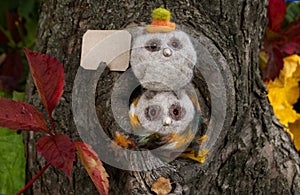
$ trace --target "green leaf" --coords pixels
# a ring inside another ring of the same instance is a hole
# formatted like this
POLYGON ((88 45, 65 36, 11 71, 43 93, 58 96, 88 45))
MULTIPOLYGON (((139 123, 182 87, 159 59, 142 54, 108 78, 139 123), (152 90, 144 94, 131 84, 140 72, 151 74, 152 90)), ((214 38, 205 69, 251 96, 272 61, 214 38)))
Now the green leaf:
POLYGON ((25 94, 26 93, 22 92, 13 91, 12 99, 16 101, 23 101, 25 96, 25 94))
POLYGON ((0 194, 11 195, 16 194, 25 184, 25 158, 23 140, 23 136, 20 134, 18 134, 14 131, 9 130, 5 128, 0 128, 0 186, 0 194))
POLYGON ((0 97, 9 98, 13 97, 11 95, 11 94, 8 93, 4 91, 0 90, 0 97))
POLYGON ((285 20, 289 23, 297 20, 300 15, 300 3, 298 2, 292 2, 294 3, 290 3, 288 4, 286 10, 287 8, 286 17, 285 15, 285 20))
MULTIPOLYGON (((26 161, 25 157, 23 139, 22 135, 8 129, 0 127, 0 186, 0 194, 11 195, 16 194, 25 184, 25 175, 26 161)), ((12 95, 6 93, 0 90, 0 96, 5 97, 13 98, 15 100, 24 100, 24 93, 14 91, 12 95)))

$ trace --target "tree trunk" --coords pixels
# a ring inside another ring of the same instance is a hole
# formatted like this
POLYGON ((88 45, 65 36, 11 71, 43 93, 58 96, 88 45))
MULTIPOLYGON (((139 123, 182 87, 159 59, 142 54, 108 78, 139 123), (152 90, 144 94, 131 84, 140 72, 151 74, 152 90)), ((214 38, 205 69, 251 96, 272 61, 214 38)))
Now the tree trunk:
MULTIPOLYGON (((300 178, 299 171, 300 159, 289 136, 279 125, 266 96, 266 90, 260 75, 258 65, 258 57, 266 22, 266 12, 267 0, 224 0, 202 1, 187 0, 169 1, 160 0, 150 1, 135 1, 125 0, 121 1, 77 0, 71 1, 59 0, 55 1, 45 0, 41 4, 41 10, 35 51, 49 54, 58 58, 64 65, 66 75, 64 93, 60 102, 53 115, 57 129, 69 135, 75 141, 80 139, 73 120, 71 105, 71 95, 76 73, 79 67, 82 37, 87 29, 123 29, 130 24, 144 22, 150 23, 151 10, 158 7, 165 7, 171 11, 173 20, 178 24, 186 25, 195 36, 203 37, 202 41, 220 64, 225 82, 227 97, 226 119, 220 135, 216 143, 210 152, 208 159, 203 164, 183 159, 175 160, 167 166, 156 170, 141 172, 131 172, 120 170, 106 165, 110 178, 110 194, 151 194, 151 185, 161 175, 171 180, 174 194, 282 194, 296 194, 300 192, 300 178), (221 62, 223 56, 226 62, 221 62)), ((35 182, 28 194, 98 194, 82 165, 77 161, 74 166, 71 181, 62 172, 50 167, 41 178, 35 182)), ((100 79, 97 90, 96 104, 99 118, 104 127, 111 128, 111 115, 110 106, 106 102, 111 94, 111 87, 120 74, 116 72, 110 72, 106 70, 100 79)), ((45 163, 35 149, 37 134, 30 133, 25 135, 25 140, 27 147, 27 180, 32 178, 41 168, 45 163)), ((41 102, 31 78, 29 79, 27 89, 27 101, 42 110, 41 102)), ((200 77, 197 72, 195 78, 200 77)))

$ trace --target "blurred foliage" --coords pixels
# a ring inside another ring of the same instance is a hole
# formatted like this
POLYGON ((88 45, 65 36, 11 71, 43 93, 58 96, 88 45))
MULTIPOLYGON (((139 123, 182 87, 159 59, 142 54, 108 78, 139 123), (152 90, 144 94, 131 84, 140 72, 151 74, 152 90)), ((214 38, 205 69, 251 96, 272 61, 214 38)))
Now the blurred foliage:
MULTIPOLYGON (((11 195, 16 194, 25 184, 25 177, 26 163, 24 147, 23 142, 23 137, 22 135, 8 129, 0 127, 0 182, 0 194, 11 195)), ((16 92, 12 92, 12 99, 17 100, 24 100, 24 93, 16 92)))
POLYGON ((291 55, 300 53, 300 20, 299 13, 293 11, 299 8, 299 3, 291 3, 287 4, 282 0, 269 0, 269 5, 267 11, 268 24, 266 28, 265 33, 263 40, 263 47, 260 53, 260 66, 262 70, 262 76, 264 81, 272 80, 279 76, 280 71, 283 66, 283 58, 291 55), (287 17, 291 21, 289 22, 287 21, 287 17))
POLYGON ((25 84, 26 78, 28 72, 28 68, 26 64, 26 60, 23 51, 24 47, 32 49, 34 45, 35 40, 37 23, 38 19, 38 12, 39 0, 18 0, 14 1, 7 1, 1 2, 0 11, 0 89, 10 93, 14 90, 20 91, 24 91, 25 84))
MULTIPOLYGON (((36 30, 38 19, 38 14, 39 0, 2 0, 0 8, 0 96, 17 100, 24 101, 24 92, 28 70, 27 62, 22 47, 33 48, 35 42, 36 30)), ((25 184, 25 176, 26 162, 24 150, 23 138, 22 134, 0 127, 0 194, 11 195, 16 194, 25 184)))
POLYGON ((287 10, 284 23, 285 24, 292 22, 297 20, 300 15, 300 2, 293 2, 291 3, 287 3, 287 5, 286 10, 287 10))
POLYGON ((262 76, 269 91, 268 96, 270 102, 273 108, 275 115, 279 118, 280 123, 284 125, 284 129, 290 134, 294 142, 296 150, 300 151, 300 116, 299 112, 300 100, 299 101, 300 93, 299 84, 300 80, 300 2, 285 3, 283 0, 269 0, 269 4, 267 16, 269 21, 264 38, 264 46, 260 53, 260 66, 262 70, 262 76))

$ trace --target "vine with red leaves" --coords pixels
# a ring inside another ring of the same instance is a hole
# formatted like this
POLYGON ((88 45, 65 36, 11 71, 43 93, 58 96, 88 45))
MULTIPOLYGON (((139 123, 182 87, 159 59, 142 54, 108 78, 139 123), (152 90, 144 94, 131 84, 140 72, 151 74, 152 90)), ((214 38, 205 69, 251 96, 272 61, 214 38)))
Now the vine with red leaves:
POLYGON ((76 159, 76 153, 78 155, 100 194, 108 194, 109 183, 108 180, 108 175, 97 155, 88 144, 81 142, 73 142, 67 135, 57 132, 54 125, 52 117, 52 113, 59 101, 63 93, 64 79, 64 73, 63 66, 57 59, 45 54, 36 53, 25 48, 24 51, 27 58, 34 82, 44 105, 47 111, 51 125, 51 129, 48 129, 46 121, 42 113, 38 111, 35 107, 24 102, 16 101, 0 97, 0 126, 8 128, 12 130, 22 130, 27 131, 42 132, 47 135, 40 137, 37 143, 37 150, 44 158, 47 162, 46 164, 35 177, 24 186, 17 194, 21 194, 31 186, 43 173, 50 165, 63 171, 68 177, 70 180, 72 171, 73 164, 76 159))

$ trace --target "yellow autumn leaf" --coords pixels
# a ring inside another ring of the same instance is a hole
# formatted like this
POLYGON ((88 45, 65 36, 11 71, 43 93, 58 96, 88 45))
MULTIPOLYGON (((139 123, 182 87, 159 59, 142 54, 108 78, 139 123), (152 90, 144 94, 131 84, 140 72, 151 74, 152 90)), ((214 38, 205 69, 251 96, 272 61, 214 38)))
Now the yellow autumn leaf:
POLYGON ((273 107, 280 106, 283 102, 287 102, 287 103, 292 105, 296 103, 298 99, 299 95, 299 88, 298 83, 296 80, 290 79, 290 81, 286 83, 283 82, 277 78, 273 81, 271 81, 267 83, 266 84, 269 91, 268 97, 273 107))
POLYGON ((295 122, 290 124, 289 125, 289 131, 293 134, 293 138, 294 144, 297 150, 299 151, 300 149, 300 119, 295 122))
POLYGON ((282 75, 286 78, 294 78, 298 80, 299 80, 300 74, 300 56, 296 55, 292 55, 283 59, 284 63, 284 66, 281 72, 282 75))
POLYGON ((270 102, 273 107, 275 115, 276 115, 281 123, 286 126, 285 130, 289 133, 294 141, 295 146, 297 150, 300 150, 300 114, 293 109, 293 105, 298 101, 300 90, 299 91, 300 71, 300 56, 296 55, 292 55, 287 57, 283 59, 284 63, 283 69, 281 71, 279 77, 272 81, 266 82, 267 87, 269 91, 268 97, 270 102))
POLYGON ((277 116, 281 123, 287 127, 288 127, 289 123, 293 123, 298 119, 300 118, 300 114, 299 114, 294 110, 292 105, 284 103, 281 105, 277 106, 274 110, 275 115, 277 116))
POLYGON ((296 121, 300 116, 293 108, 293 103, 294 105, 297 101, 299 97, 299 89, 298 82, 292 80, 289 82, 285 83, 281 82, 277 77, 274 81, 269 81, 271 82, 267 83, 267 87, 269 91, 268 97, 270 102, 273 107, 275 115, 279 118, 280 121, 283 125, 288 126, 288 123, 292 123, 296 121))
POLYGON ((296 55, 292 55, 283 59, 284 63, 284 66, 280 73, 279 77, 275 79, 266 83, 267 87, 269 91, 268 97, 273 108, 275 114, 283 125, 287 126, 291 123, 293 123, 298 119, 300 119, 300 115, 293 108, 293 104, 295 104, 299 97, 300 89, 299 91, 300 71, 300 57, 296 55))

